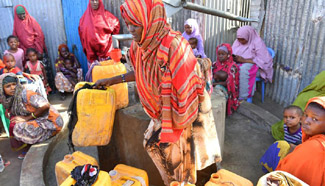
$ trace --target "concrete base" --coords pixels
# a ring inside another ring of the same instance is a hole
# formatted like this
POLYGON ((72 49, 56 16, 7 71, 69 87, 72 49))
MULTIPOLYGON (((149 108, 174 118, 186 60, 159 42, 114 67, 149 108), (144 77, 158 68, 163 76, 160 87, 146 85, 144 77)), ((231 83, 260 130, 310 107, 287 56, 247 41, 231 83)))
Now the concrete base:
MULTIPOLYGON (((139 103, 117 111, 114 126, 113 133, 110 144, 104 147, 98 147, 101 169, 108 171, 113 169, 116 164, 121 163, 143 169, 148 173, 150 184, 159 186, 164 185, 157 169, 143 147, 143 135, 149 124, 150 119, 144 111, 140 103, 139 103)), ((218 133, 219 140, 222 151, 224 146, 225 122, 226 102, 225 98, 213 93, 212 98, 213 112, 218 133)), ((207 177, 210 177, 211 172, 209 172, 207 177)))

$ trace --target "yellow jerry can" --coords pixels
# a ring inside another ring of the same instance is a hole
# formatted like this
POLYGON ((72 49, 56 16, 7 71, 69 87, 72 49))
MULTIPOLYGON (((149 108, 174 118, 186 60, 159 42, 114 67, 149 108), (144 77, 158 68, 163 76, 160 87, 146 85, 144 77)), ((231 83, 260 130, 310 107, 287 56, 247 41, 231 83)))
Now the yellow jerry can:
MULTIPOLYGON (((93 82, 95 82, 100 79, 110 78, 113 77, 124 74, 127 72, 125 65, 120 62, 115 62, 112 60, 107 60, 109 61, 104 61, 99 64, 101 65, 94 66, 93 70, 92 71, 92 78, 93 82)), ((127 107, 129 101, 128 96, 128 88, 127 83, 122 83, 110 86, 111 87, 115 90, 116 94, 116 109, 119 109, 127 107)))
POLYGON ((210 181, 205 184, 205 186, 234 186, 232 185, 241 186, 253 186, 253 183, 249 180, 236 174, 224 169, 220 169, 218 172, 211 175, 210 181))
POLYGON ((109 174, 111 177, 112 182, 112 186, 120 186, 124 185, 133 186, 149 186, 149 182, 147 173, 143 170, 129 166, 122 164, 118 164, 114 169, 109 172, 109 174))
MULTIPOLYGON (((77 97, 77 110, 78 120, 72 134, 72 141, 75 146, 103 146, 108 144, 110 140, 112 133, 115 114, 116 107, 115 106, 115 90, 109 87, 105 90, 89 89, 84 89, 79 91, 77 97)), ((80 86, 78 82, 77 86, 80 86)))
MULTIPOLYGON (((111 186, 111 181, 110 177, 108 173, 104 171, 100 171, 96 181, 95 182, 92 186, 111 186)), ((59 186, 70 186, 75 184, 77 182, 70 176, 59 186)))
POLYGON ((72 170, 77 166, 81 166, 87 164, 89 164, 99 166, 97 160, 94 158, 90 156, 79 151, 77 151, 72 154, 65 155, 63 160, 56 163, 55 170, 56 180, 58 185, 59 185, 66 180, 69 176, 72 170))

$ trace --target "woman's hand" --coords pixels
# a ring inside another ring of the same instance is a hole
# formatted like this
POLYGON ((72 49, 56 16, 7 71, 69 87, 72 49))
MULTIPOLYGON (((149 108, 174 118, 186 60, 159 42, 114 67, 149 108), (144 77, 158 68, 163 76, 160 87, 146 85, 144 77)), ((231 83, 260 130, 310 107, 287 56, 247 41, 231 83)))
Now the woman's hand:
POLYGON ((97 80, 95 84, 94 83, 94 88, 99 89, 104 89, 106 87, 110 86, 114 84, 112 81, 112 78, 105 78, 107 79, 103 79, 97 80))
POLYGON ((233 58, 235 62, 242 63, 250 63, 255 64, 255 62, 251 59, 246 59, 238 55, 234 55, 236 56, 233 58))
POLYGON ((242 57, 238 55, 237 54, 235 58, 234 56, 234 61, 241 63, 245 63, 245 59, 242 57))
POLYGON ((13 117, 10 121, 14 123, 17 123, 26 122, 30 120, 31 120, 31 118, 27 116, 15 116, 17 117, 13 117))

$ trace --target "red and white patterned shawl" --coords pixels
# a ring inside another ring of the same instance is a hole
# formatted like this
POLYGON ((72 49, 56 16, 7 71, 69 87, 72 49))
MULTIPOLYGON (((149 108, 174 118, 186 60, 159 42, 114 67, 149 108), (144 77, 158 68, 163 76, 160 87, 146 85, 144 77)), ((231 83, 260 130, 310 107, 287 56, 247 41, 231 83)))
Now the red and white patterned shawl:
POLYGON ((164 6, 161 0, 127 0, 121 7, 122 16, 133 24, 143 26, 143 31, 141 41, 132 43, 130 51, 131 60, 135 69, 136 83, 140 99, 146 113, 152 118, 160 120, 162 124, 162 128, 160 136, 160 143, 173 142, 177 141, 182 133, 183 129, 189 126, 196 120, 198 113, 199 103, 203 100, 204 84, 203 80, 197 76, 194 70, 197 61, 191 50, 191 48, 186 40, 182 37, 181 33, 173 31, 170 26, 166 21, 166 15, 164 6))

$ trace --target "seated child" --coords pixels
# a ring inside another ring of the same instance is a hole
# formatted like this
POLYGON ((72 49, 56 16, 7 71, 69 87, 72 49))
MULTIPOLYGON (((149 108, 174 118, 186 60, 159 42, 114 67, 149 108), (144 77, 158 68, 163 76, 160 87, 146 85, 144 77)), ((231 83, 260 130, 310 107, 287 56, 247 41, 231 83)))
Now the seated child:
POLYGON ((11 35, 7 38, 7 42, 10 48, 9 49, 4 51, 4 54, 10 53, 11 54, 14 56, 16 63, 16 67, 17 67, 22 71, 23 69, 24 53, 23 49, 19 48, 18 49, 19 43, 19 41, 18 37, 11 35))
POLYGON ((4 53, 3 60, 5 67, 0 70, 0 75, 4 74, 5 73, 13 73, 17 75, 23 75, 22 71, 17 67, 16 68, 16 63, 15 59, 13 55, 9 53, 5 54, 4 53))
POLYGON ((190 38, 188 41, 192 49, 193 53, 196 58, 201 58, 201 54, 199 52, 197 48, 198 42, 197 38, 190 38))
POLYGON ((307 104, 302 119, 302 144, 298 145, 294 150, 283 159, 280 162, 276 170, 284 171, 289 173, 293 175, 304 182, 312 186, 317 186, 324 185, 325 181, 325 96, 323 97, 315 97, 310 99, 307 104))
POLYGON ((284 125, 285 141, 281 140, 282 141, 277 141, 271 145, 262 157, 260 161, 260 162, 263 166, 262 168, 265 173, 271 172, 275 170, 280 160, 284 158, 288 153, 292 152, 295 147, 300 144, 301 144, 302 137, 301 124, 301 120, 303 113, 303 112, 300 107, 292 105, 290 105, 284 109, 283 115, 284 125))
POLYGON ((226 97, 227 100, 228 98, 228 91, 226 87, 227 87, 227 84, 228 74, 224 71, 221 70, 216 72, 213 75, 213 82, 214 90, 216 93, 220 93, 226 97))
POLYGON ((28 61, 27 61, 24 69, 25 72, 31 74, 39 75, 41 78, 45 87, 47 95, 51 90, 47 80, 46 73, 44 66, 41 61, 38 60, 38 52, 33 48, 28 48, 26 52, 28 57, 28 61))
POLYGON ((284 109, 283 117, 284 123, 284 140, 291 144, 295 146, 301 144, 302 137, 301 124, 301 118, 303 114, 303 112, 300 107, 292 105, 290 105, 284 109))

